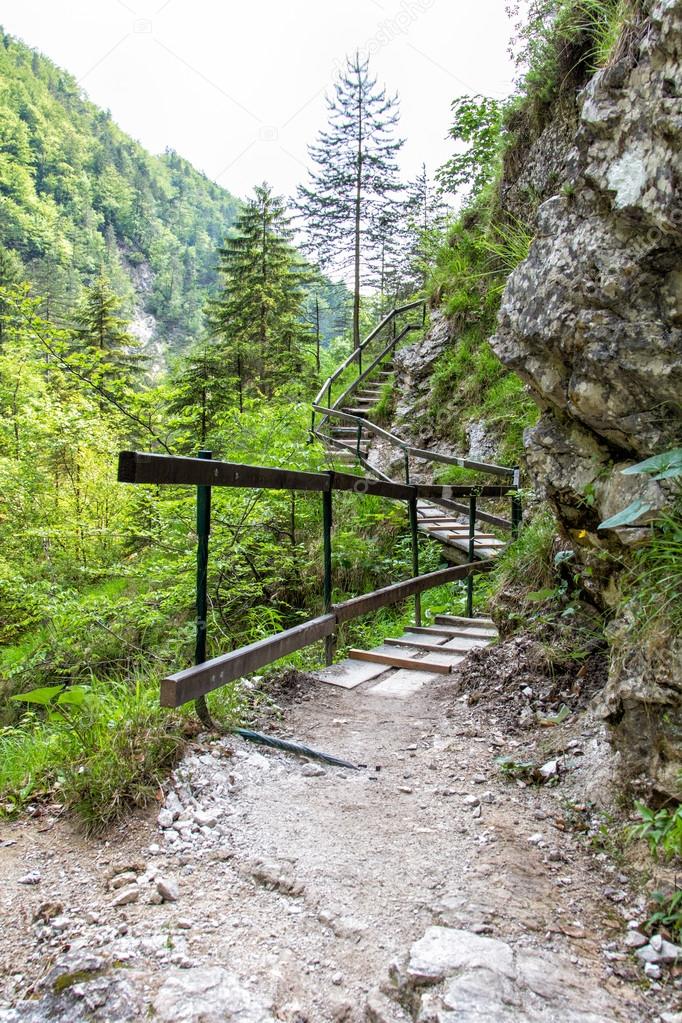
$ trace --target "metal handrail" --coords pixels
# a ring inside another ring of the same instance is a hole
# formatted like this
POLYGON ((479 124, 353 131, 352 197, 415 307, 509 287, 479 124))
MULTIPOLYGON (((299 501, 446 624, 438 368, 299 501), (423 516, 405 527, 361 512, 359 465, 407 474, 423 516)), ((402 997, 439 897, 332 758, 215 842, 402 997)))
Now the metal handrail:
POLYGON ((358 348, 354 349, 329 377, 325 381, 315 398, 315 403, 320 402, 324 393, 336 380, 351 363, 358 360, 359 355, 372 340, 394 319, 399 315, 421 306, 425 314, 426 302, 420 299, 393 309, 383 319, 361 343, 358 348))
MULTIPOLYGON (((475 461, 458 456, 451 456, 414 447, 396 435, 385 430, 364 417, 314 404, 313 408, 327 419, 334 417, 353 424, 360 429, 365 429, 383 438, 393 445, 409 455, 424 461, 437 462, 445 464, 456 465, 462 468, 488 473, 493 475, 514 477, 515 469, 494 464, 475 461)), ((316 435, 320 436, 319 430, 315 430, 316 435)))

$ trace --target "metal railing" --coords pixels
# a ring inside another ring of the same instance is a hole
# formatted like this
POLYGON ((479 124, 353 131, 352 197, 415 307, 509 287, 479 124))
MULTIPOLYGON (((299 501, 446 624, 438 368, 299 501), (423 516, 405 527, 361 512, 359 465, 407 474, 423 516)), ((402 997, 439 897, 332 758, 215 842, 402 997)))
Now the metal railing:
POLYGON ((311 427, 311 434, 315 433, 316 405, 323 403, 328 407, 338 408, 377 367, 387 356, 393 352, 400 341, 411 332, 423 329, 426 318, 426 304, 424 300, 417 300, 391 310, 360 344, 358 348, 353 350, 347 357, 325 381, 314 400, 311 427), (363 355, 366 350, 379 335, 390 327, 391 336, 389 342, 373 360, 371 364, 363 370, 363 355), (357 367, 357 374, 355 378, 332 403, 334 385, 339 378, 354 362, 357 367), (397 320, 399 316, 418 308, 421 309, 421 323, 406 324, 399 333, 397 329, 397 320))
POLYGON ((197 488, 196 640, 194 665, 165 678, 161 681, 161 705, 173 708, 194 699, 201 717, 208 714, 204 701, 206 693, 323 639, 325 643, 325 661, 331 664, 336 630, 339 624, 414 595, 416 623, 421 624, 420 593, 450 581, 467 579, 467 607, 471 608, 474 574, 491 570, 494 560, 473 561, 474 545, 470 540, 468 563, 420 575, 417 500, 442 501, 445 494, 469 498, 469 535, 473 538, 477 496, 502 497, 514 490, 516 485, 446 487, 422 484, 410 485, 331 471, 319 473, 249 465, 212 460, 210 451, 202 451, 197 458, 124 451, 119 454, 118 481, 126 484, 191 485, 197 488), (299 624, 276 635, 206 661, 206 634, 207 584, 211 506, 211 491, 214 486, 316 492, 322 494, 323 558, 323 586, 322 615, 299 624), (407 502, 412 550, 412 578, 337 604, 332 604, 332 536, 334 491, 351 491, 361 496, 367 494, 407 502))
MULTIPOLYGON (((398 342, 411 331, 421 329, 425 321, 426 304, 419 300, 399 307, 391 311, 325 382, 314 399, 312 407, 311 436, 342 451, 352 454, 363 467, 375 477, 386 482, 394 482, 388 476, 370 463, 362 452, 362 441, 365 433, 381 438, 402 453, 405 483, 410 486, 410 458, 427 463, 439 463, 508 479, 515 490, 520 488, 520 470, 518 466, 508 467, 453 455, 447 455, 418 448, 393 433, 378 426, 361 413, 350 412, 342 406, 360 383, 369 378, 387 356, 393 353, 398 342), (370 365, 362 372, 362 352, 388 325, 392 325, 392 337, 387 346, 375 356, 370 365), (358 375, 332 403, 332 385, 354 360, 358 365, 358 375), (348 443, 329 433, 329 425, 334 419, 356 427, 354 443, 348 443), (422 324, 406 324, 400 332, 396 332, 396 319, 400 314, 422 307, 422 324), (317 424, 316 416, 321 417, 317 424)), ((518 495, 513 495, 510 520, 476 506, 476 521, 486 522, 505 530, 516 531, 520 522, 521 511, 518 495)), ((464 515, 471 511, 466 505, 444 498, 433 502, 464 515)))

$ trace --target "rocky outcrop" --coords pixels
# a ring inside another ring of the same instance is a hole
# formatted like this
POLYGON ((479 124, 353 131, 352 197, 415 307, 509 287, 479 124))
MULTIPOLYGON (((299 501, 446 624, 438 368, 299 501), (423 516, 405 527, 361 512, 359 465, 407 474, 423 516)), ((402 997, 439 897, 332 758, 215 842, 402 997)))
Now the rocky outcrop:
MULTIPOLYGON (((682 430, 682 86, 679 75, 682 52, 682 0, 658 0, 637 53, 599 72, 580 95, 580 119, 563 189, 539 208, 536 237, 527 260, 512 273, 503 299, 498 332, 491 342, 498 356, 528 383, 543 413, 526 438, 528 466, 584 562, 593 562, 595 595, 605 604, 610 601, 612 564, 594 555, 607 548, 616 551, 639 537, 636 532, 597 533, 598 523, 643 494, 656 511, 669 499, 665 487, 639 475, 623 476, 617 470, 679 443, 682 430)), ((682 763, 682 746, 660 736, 663 713, 680 715, 680 686, 667 686, 663 703, 655 691, 657 673, 643 650, 634 659, 621 652, 614 658, 607 696, 615 737, 631 773, 650 773, 656 786, 670 792, 671 764, 682 763), (644 716, 648 721, 648 743, 630 744, 644 716), (664 745, 667 759, 664 766, 659 753, 664 745)))

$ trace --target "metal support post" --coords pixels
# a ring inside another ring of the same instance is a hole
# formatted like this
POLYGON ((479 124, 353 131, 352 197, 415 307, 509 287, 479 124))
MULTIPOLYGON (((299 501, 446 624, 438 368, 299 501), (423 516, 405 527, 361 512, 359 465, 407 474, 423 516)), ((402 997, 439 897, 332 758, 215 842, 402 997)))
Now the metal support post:
MULTIPOLYGON (((330 613, 332 606, 332 559, 331 540, 332 518, 332 489, 323 492, 323 592, 324 614, 330 613)), ((333 660, 334 637, 330 635, 325 637, 325 664, 330 666, 333 660)))
MULTIPOLYGON (((476 510, 476 495, 471 495, 469 499, 469 533, 468 556, 469 563, 473 563, 475 551, 475 532, 476 510)), ((467 581, 466 617, 473 618, 474 573, 470 572, 467 581)))
MULTIPOLYGON (((417 499, 416 493, 409 500, 409 516, 411 536, 412 552, 412 574, 414 578, 419 577, 419 562, 418 529, 417 499)), ((421 599, 420 594, 415 594, 415 624, 420 627, 422 623, 421 616, 421 599)))
MULTIPOLYGON (((518 537, 522 520, 522 500, 519 492, 512 494, 511 503, 512 538, 517 539, 518 537)), ((519 485, 520 471, 517 466, 514 470, 514 482, 517 487, 519 485)))
MULTIPOLYGON (((207 584, 208 552, 211 511, 211 486, 201 485, 197 487, 196 521, 197 529, 196 611, 195 666, 203 663, 206 659, 207 617, 207 584)), ((195 708, 202 723, 209 729, 213 726, 205 696, 201 695, 195 702, 195 708)), ((199 458, 212 459, 212 451, 202 450, 197 453, 199 458)))

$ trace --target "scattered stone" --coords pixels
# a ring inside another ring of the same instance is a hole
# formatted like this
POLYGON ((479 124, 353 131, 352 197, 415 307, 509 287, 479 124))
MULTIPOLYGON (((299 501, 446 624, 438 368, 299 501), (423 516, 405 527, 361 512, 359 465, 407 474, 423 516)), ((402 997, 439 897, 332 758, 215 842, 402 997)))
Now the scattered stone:
POLYGON ((407 786, 400 786, 398 789, 399 792, 405 794, 411 794, 413 793, 413 789, 411 787, 407 786))
POLYGON ((215 828, 218 823, 218 817, 215 812, 202 810, 196 810, 194 813, 194 821, 201 827, 215 828))
POLYGON ((623 890, 619 890, 611 886, 607 886, 603 893, 606 898, 615 903, 622 903, 627 897, 627 892, 623 890))
POLYGON ((191 929, 193 925, 191 920, 187 918, 178 918, 176 922, 177 929, 187 930, 191 929))
POLYGON ((661 977, 661 970, 660 966, 656 964, 651 962, 646 962, 644 968, 644 972, 646 976, 650 979, 655 980, 659 980, 661 977))
POLYGON ((294 878, 275 861, 258 859, 254 861, 245 863, 242 870, 251 875, 253 879, 272 890, 277 890, 284 894, 296 897, 302 895, 305 889, 305 885, 294 878))
POLYGON ((369 992, 365 1006, 364 1018, 367 1023, 410 1023, 412 1017, 407 1015, 400 1006, 386 996, 378 987, 369 992))
POLYGON ((512 952, 510 946, 499 940, 474 934, 470 931, 436 926, 428 928, 423 938, 412 945, 407 966, 407 975, 413 984, 435 984, 459 970, 474 968, 487 968, 513 979, 515 974, 512 952))
POLYGON ((480 800, 481 802, 490 804, 495 802, 495 797, 492 791, 489 790, 481 794, 480 800))
POLYGON ((344 999, 343 1001, 340 1001, 333 1005, 331 1011, 333 1023, 348 1023, 352 1017, 353 1007, 352 1003, 344 999))
POLYGON ((17 880, 18 885, 19 884, 28 886, 37 885, 41 882, 41 875, 36 869, 28 873, 17 880))
POLYGON ((557 758, 552 760, 548 761, 539 768, 539 773, 545 781, 551 779, 549 778, 557 777, 559 773, 559 762, 557 758))
POLYGON ((234 850, 222 847, 214 851, 213 858, 218 861, 224 862, 234 857, 234 850))
POLYGON ((463 801, 464 805, 471 808, 478 806, 480 802, 479 797, 472 794, 464 795, 463 801))
POLYGON ((542 844, 544 840, 543 834, 538 832, 528 837, 528 843, 534 845, 538 846, 542 844))
POLYGON ((325 776, 327 772, 319 764, 310 762, 304 765, 301 770, 302 777, 320 777, 325 776))
POLYGON ((110 890, 117 890, 131 884, 135 883, 137 879, 137 875, 132 872, 124 872, 114 876, 109 883, 110 890))
POLYGON ((159 812, 157 820, 160 828, 165 829, 171 828, 176 818, 170 809, 164 808, 159 812))
POLYGON ((171 878, 158 878, 156 881, 156 890, 164 902, 174 902, 178 900, 180 892, 177 882, 171 878))
POLYGON ((474 784, 484 784, 487 779, 485 775, 478 774, 473 776, 472 780, 474 784))
POLYGON ((123 906, 137 902, 140 895, 140 888, 135 884, 119 889, 117 894, 111 902, 112 908, 119 908, 123 906))

